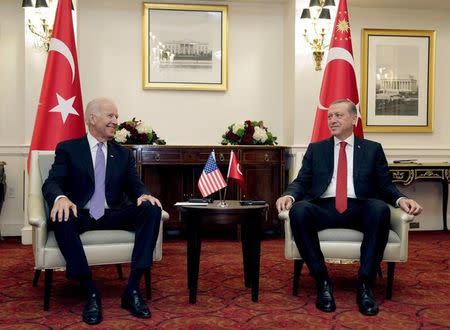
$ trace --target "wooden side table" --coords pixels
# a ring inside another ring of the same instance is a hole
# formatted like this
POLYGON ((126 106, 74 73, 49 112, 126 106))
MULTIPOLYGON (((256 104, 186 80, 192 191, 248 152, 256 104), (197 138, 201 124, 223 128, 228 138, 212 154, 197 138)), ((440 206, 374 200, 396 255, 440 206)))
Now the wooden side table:
POLYGON ((219 206, 217 201, 206 206, 196 206, 188 205, 178 206, 181 216, 181 220, 187 224, 187 264, 189 299, 189 304, 196 304, 201 246, 201 237, 200 232, 203 225, 212 224, 240 224, 241 226, 244 279, 245 286, 251 289, 251 295, 252 301, 257 302, 259 293, 260 256, 261 230, 261 226, 266 217, 268 204, 262 205, 241 206, 239 202, 229 200, 226 207, 219 206))
POLYGON ((392 177, 392 182, 402 184, 407 186, 417 181, 437 181, 442 183, 442 208, 443 230, 448 231, 447 222, 447 210, 449 189, 450 177, 450 163, 446 162, 440 163, 415 163, 397 164, 389 163, 389 170, 392 177))

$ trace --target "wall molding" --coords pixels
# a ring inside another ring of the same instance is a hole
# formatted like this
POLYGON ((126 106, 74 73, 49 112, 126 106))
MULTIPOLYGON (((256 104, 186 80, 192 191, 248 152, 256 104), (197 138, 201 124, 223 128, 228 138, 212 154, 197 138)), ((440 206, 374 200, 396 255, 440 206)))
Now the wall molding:
POLYGON ((29 144, 1 144, 0 147, 0 156, 17 156, 21 157, 27 155, 28 155, 30 146, 29 144))

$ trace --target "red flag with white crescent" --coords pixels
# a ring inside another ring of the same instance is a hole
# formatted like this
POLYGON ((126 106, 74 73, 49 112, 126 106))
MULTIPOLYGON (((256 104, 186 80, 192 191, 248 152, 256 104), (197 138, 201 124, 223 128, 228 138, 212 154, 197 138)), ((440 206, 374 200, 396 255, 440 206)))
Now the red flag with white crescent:
POLYGON ((340 0, 335 21, 327 60, 325 66, 319 99, 319 104, 317 107, 311 142, 319 141, 330 137, 331 133, 328 127, 327 112, 329 105, 334 101, 340 99, 348 99, 358 106, 358 120, 354 130, 354 134, 363 139, 363 134, 361 118, 359 108, 359 100, 355 74, 349 19, 346 0, 340 0))
POLYGON ((34 127, 28 160, 28 170, 31 151, 36 150, 54 150, 59 141, 80 137, 86 133, 84 120, 80 81, 71 9, 71 0, 59 0, 56 12, 54 27, 49 49, 46 66, 34 127))
POLYGON ((234 151, 231 151, 230 158, 229 166, 228 169, 227 178, 230 178, 236 180, 240 187, 243 189, 245 188, 243 174, 241 170, 240 165, 237 159, 236 155, 234 151))

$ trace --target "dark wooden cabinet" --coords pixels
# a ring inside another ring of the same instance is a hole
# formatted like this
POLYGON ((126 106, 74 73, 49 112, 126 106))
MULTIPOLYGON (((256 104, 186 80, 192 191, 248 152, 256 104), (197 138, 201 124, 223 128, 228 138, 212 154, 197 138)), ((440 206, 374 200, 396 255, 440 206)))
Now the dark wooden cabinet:
MULTIPOLYGON (((201 198, 197 183, 210 152, 215 149, 217 163, 224 177, 226 177, 231 150, 235 150, 245 179, 245 189, 240 189, 236 182, 230 180, 226 195, 226 199, 244 200, 265 200, 270 204, 267 218, 263 225, 264 230, 279 230, 279 224, 275 207, 275 201, 285 189, 285 156, 286 148, 277 146, 166 146, 144 145, 133 145, 128 147, 133 149, 137 164, 138 172, 151 193, 160 199, 164 208, 170 215, 170 220, 164 225, 167 230, 183 228, 178 212, 174 205, 178 201, 185 201, 190 198, 201 198)), ((212 197, 219 200, 219 194, 215 193, 212 197)))

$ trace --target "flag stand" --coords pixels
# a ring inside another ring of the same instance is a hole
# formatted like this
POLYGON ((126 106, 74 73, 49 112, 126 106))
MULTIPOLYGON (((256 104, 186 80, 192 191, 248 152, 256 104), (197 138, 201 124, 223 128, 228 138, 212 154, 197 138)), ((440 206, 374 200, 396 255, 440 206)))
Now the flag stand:
MULTIPOLYGON (((220 201, 217 205, 220 207, 224 208, 228 206, 228 205, 225 201, 225 199, 227 187, 225 187, 224 196, 223 200, 222 198, 221 189, 219 191, 219 197, 220 201)), ((228 181, 227 179, 227 183, 228 185, 228 181)))

